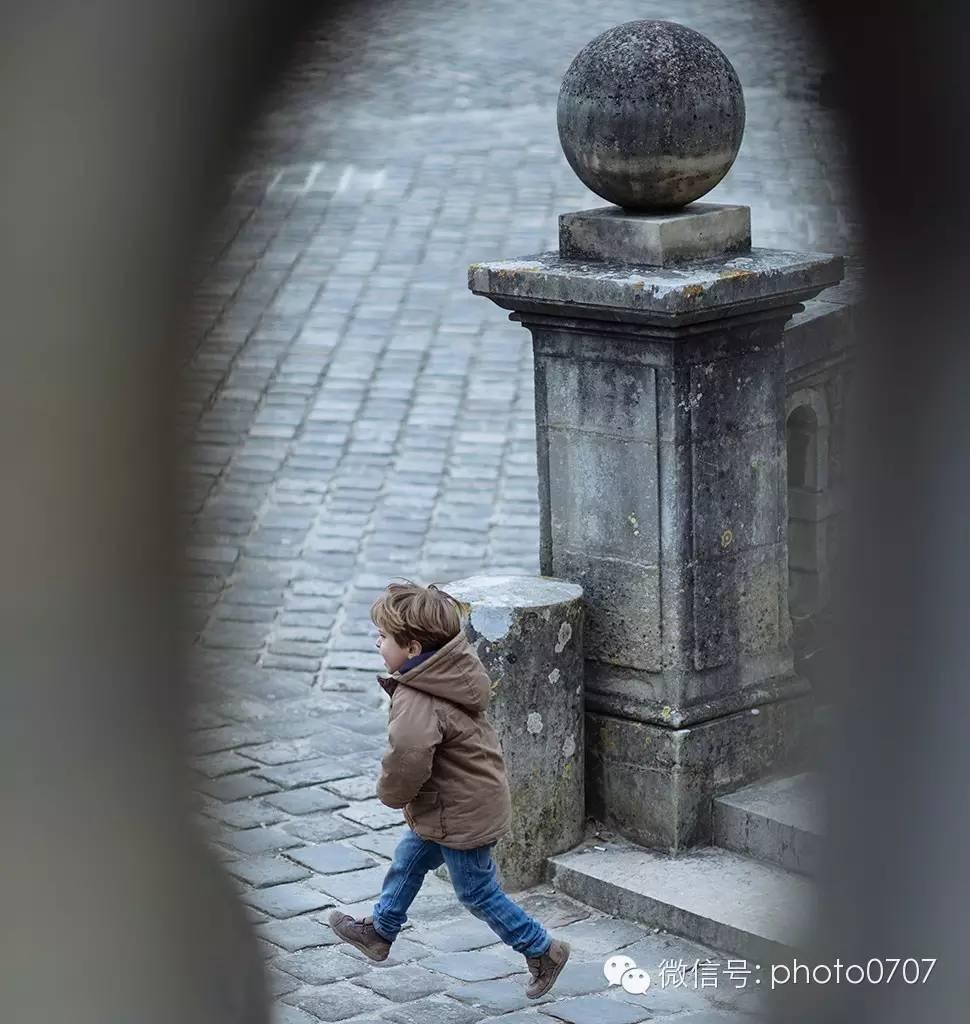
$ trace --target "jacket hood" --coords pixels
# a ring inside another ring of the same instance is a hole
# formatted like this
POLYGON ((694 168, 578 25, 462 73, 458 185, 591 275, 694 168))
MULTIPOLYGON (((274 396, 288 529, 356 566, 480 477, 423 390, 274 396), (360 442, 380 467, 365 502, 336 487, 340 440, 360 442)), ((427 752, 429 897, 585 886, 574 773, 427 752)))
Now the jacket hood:
POLYGON ((398 684, 403 684, 457 704, 473 714, 479 714, 487 708, 490 698, 491 681, 474 649, 462 631, 426 660, 404 674, 394 673, 388 676, 379 675, 378 679, 389 696, 398 684))

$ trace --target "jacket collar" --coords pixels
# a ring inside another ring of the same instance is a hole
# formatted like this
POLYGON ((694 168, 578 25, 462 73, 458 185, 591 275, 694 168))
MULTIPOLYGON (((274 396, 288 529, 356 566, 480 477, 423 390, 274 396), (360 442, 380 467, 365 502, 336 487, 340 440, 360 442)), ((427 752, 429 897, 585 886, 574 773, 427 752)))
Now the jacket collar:
POLYGON ((491 680, 464 632, 459 632, 454 638, 436 651, 427 653, 428 657, 404 672, 404 666, 390 676, 378 676, 381 686, 390 696, 400 683, 447 700, 464 708, 468 713, 477 714, 485 710, 490 698, 491 680))
POLYGON ((408 682, 402 678, 405 674, 418 668, 436 656, 453 650, 464 642, 464 634, 460 631, 455 637, 443 646, 429 651, 423 651, 418 655, 404 662, 396 672, 389 674, 378 674, 378 680, 383 689, 391 696, 400 681, 408 682))

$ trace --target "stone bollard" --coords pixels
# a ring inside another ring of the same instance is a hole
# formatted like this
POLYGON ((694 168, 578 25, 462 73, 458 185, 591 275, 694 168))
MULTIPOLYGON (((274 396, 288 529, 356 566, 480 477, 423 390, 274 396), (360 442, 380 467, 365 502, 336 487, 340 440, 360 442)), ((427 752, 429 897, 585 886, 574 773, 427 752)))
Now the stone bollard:
POLYGON ((577 585, 546 577, 481 575, 450 583, 443 589, 471 607, 463 626, 493 680, 492 697, 487 713, 501 741, 511 792, 513 813, 511 831, 496 845, 495 858, 503 884, 512 891, 544 881, 546 858, 576 846, 582 839, 585 817, 584 757, 583 636, 582 589, 577 585))

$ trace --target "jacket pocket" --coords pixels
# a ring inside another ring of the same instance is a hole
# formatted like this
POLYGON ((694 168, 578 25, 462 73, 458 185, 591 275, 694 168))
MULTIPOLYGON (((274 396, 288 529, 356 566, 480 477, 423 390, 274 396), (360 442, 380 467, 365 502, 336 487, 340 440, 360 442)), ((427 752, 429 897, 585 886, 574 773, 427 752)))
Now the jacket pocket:
POLYGON ((426 838, 439 839, 444 838, 444 828, 443 817, 439 793, 434 790, 426 790, 421 792, 408 804, 407 809, 410 813, 410 823, 413 831, 417 832, 426 838))

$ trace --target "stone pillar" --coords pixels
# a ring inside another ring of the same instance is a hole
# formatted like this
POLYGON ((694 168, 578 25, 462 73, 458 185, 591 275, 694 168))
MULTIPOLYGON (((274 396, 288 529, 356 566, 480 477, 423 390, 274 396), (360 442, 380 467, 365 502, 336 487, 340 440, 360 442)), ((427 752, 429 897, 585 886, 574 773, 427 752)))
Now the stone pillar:
MULTIPOLYGON (((751 248, 748 208, 700 204, 664 211, 607 207, 560 218, 560 252, 470 267, 470 288, 507 309, 530 330, 534 341, 542 572, 582 584, 587 605, 586 668, 588 810, 636 842, 673 851, 711 839, 711 797, 778 768, 801 753, 806 682, 793 673, 788 609, 784 325, 807 299, 842 277, 840 258, 751 248)), ((636 130, 635 116, 653 116, 657 104, 630 102, 625 123, 611 124, 624 90, 645 89, 639 78, 601 85, 605 54, 595 54, 589 78, 577 84, 585 53, 612 35, 641 32, 643 62, 671 59, 680 75, 686 67, 739 90, 717 61, 727 61, 688 38, 692 60, 684 61, 678 32, 660 46, 649 45, 658 22, 623 25, 590 44, 567 73, 560 100, 560 136, 568 148, 594 147, 596 139, 577 138, 570 96, 580 95, 585 128, 630 147, 609 161, 569 153, 570 163, 599 194, 632 204, 637 176, 657 176, 656 187, 639 189, 659 206, 691 201, 717 181, 690 192, 694 165, 711 166, 695 148, 678 180, 676 152, 654 171, 636 148, 651 132, 636 130), (608 165, 622 190, 596 171, 608 165)), ((684 111, 687 150, 698 108, 706 121, 720 116, 702 108, 718 90, 698 86, 694 106, 682 97, 662 108, 684 111)), ((657 89, 672 81, 648 65, 643 72, 657 89)), ((629 74, 634 48, 626 44, 619 73, 629 74)), ((730 124, 721 135, 741 144, 730 124)), ((664 138, 678 139, 676 122, 664 138)))
POLYGON ((493 693, 487 714, 501 741, 511 790, 513 814, 511 832, 496 845, 495 858, 505 885, 512 891, 544 881, 546 858, 576 846, 582 839, 585 820, 583 682, 583 611, 581 587, 549 578, 506 576, 476 576, 446 585, 445 590, 471 607, 464 627, 493 681, 493 693))

